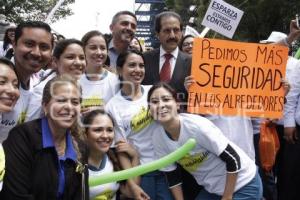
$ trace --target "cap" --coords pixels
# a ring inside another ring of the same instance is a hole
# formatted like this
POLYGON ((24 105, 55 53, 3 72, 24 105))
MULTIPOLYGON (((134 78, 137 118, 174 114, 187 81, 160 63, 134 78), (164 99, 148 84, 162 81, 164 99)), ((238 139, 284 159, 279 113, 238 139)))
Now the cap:
POLYGON ((278 42, 282 40, 288 36, 286 34, 281 32, 273 31, 270 35, 267 40, 261 40, 260 43, 273 43, 278 42))

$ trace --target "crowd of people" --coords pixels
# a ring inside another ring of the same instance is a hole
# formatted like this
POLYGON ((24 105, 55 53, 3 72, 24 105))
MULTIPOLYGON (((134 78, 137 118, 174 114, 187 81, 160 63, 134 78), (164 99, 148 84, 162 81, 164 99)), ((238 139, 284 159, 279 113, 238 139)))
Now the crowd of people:
MULTIPOLYGON (((43 199, 91 199, 184 200, 228 200, 232 199, 241 200, 271 200, 275 199, 290 200, 298 199, 297 187, 300 183, 299 116, 298 112, 300 61, 289 58, 287 75, 291 88, 286 98, 284 119, 278 122, 278 130, 281 141, 281 150, 274 170, 267 173, 261 169, 257 151, 261 119, 239 116, 197 115, 186 113, 187 90, 195 81, 191 74, 192 53, 194 35, 183 35, 184 27, 180 15, 172 11, 165 11, 155 16, 154 30, 160 42, 159 48, 147 51, 135 36, 137 25, 137 17, 129 11, 120 11, 114 15, 110 26, 111 34, 109 38, 97 30, 92 30, 83 35, 81 40, 69 38, 57 38, 48 24, 38 21, 26 21, 6 30, 0 61, 0 149, 0 171, 1 187, 0 198, 9 200, 26 199, 38 200, 43 199), (89 178, 130 168, 152 162, 173 152, 185 143, 190 137, 196 139, 196 147, 180 160, 164 168, 119 182, 115 182, 89 187, 88 182, 89 178)), ((300 36, 300 28, 291 20, 290 33, 273 42, 287 46, 300 36)))

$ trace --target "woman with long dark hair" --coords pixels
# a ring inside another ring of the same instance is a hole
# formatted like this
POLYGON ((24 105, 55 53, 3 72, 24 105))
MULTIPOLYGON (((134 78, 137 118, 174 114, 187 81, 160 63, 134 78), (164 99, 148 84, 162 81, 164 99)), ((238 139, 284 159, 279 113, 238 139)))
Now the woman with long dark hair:
MULTIPOLYGON (((106 104, 106 109, 112 116, 115 120, 117 129, 116 130, 115 142, 123 141, 132 145, 139 153, 140 163, 143 164, 148 163, 155 160, 151 138, 153 133, 153 120, 148 112, 147 95, 150 86, 141 85, 145 75, 144 57, 140 51, 131 50, 120 54, 117 60, 117 68, 121 81, 120 91, 106 104)), ((142 195, 140 187, 149 196, 143 196, 143 199, 159 199, 170 200, 172 197, 165 178, 161 171, 157 170, 146 174, 140 177, 140 180, 136 179, 126 181, 130 186, 132 191, 136 194, 136 199, 141 193, 142 195)), ((128 157, 125 153, 120 152, 118 155, 121 165, 124 169, 131 168, 132 166, 128 157)))
MULTIPOLYGON (((157 83, 148 91, 148 100, 151 115, 157 123, 154 132, 152 140, 154 145, 154 151, 157 159, 162 157, 171 153, 184 144, 190 138, 194 138, 197 142, 196 147, 192 150, 183 158, 177 162, 194 177, 199 185, 203 185, 204 189, 200 191, 196 199, 223 200, 233 199, 258 200, 262 199, 262 187, 255 163, 237 146, 226 138, 220 130, 209 120, 198 115, 183 113, 178 113, 179 108, 179 104, 176 100, 176 94, 175 90, 165 83, 157 83)), ((161 170, 167 172, 168 181, 181 181, 171 172, 176 169, 176 165, 173 164, 161 170)), ((183 199, 180 183, 175 186, 171 188, 174 195, 178 200, 183 199)))
POLYGON ((15 27, 12 26, 7 29, 6 30, 4 35, 3 44, 3 45, 0 52, 1 53, 0 56, 6 57, 6 58, 10 59, 12 58, 14 54, 13 49, 13 45, 15 34, 15 27))

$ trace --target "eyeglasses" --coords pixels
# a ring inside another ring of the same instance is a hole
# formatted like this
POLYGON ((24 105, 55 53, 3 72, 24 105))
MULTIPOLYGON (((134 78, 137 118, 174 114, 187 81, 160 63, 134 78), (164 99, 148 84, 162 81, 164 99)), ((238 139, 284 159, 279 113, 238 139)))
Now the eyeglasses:
POLYGON ((186 47, 191 46, 192 47, 193 46, 193 42, 184 42, 182 45, 182 47, 186 47))

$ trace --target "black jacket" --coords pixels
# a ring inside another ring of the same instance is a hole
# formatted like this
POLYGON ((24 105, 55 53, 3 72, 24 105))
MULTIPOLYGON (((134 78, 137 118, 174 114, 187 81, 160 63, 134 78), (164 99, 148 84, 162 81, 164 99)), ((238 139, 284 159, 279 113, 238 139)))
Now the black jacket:
MULTIPOLYGON (((33 121, 16 126, 11 130, 7 139, 3 144, 6 160, 6 170, 3 182, 3 188, 1 194, 1 199, 14 200, 20 199, 25 200, 53 200, 57 198, 58 182, 58 160, 56 152, 54 148, 47 148, 43 149, 41 121, 42 120, 38 119, 33 121)), ((63 200, 79 200, 83 199, 82 190, 82 186, 86 186, 86 181, 82 185, 82 174, 77 172, 76 169, 77 164, 73 160, 67 159, 65 162, 65 184, 63 200)))
MULTIPOLYGON (((178 57, 177 57, 173 74, 169 83, 176 91, 178 100, 183 102, 187 102, 188 96, 187 92, 184 86, 184 83, 185 77, 190 76, 191 70, 191 56, 187 54, 180 51, 178 53, 178 57)), ((145 63, 145 76, 143 81, 142 84, 147 85, 152 85, 160 81, 159 69, 160 51, 159 49, 154 49, 154 50, 144 53, 145 63)))

